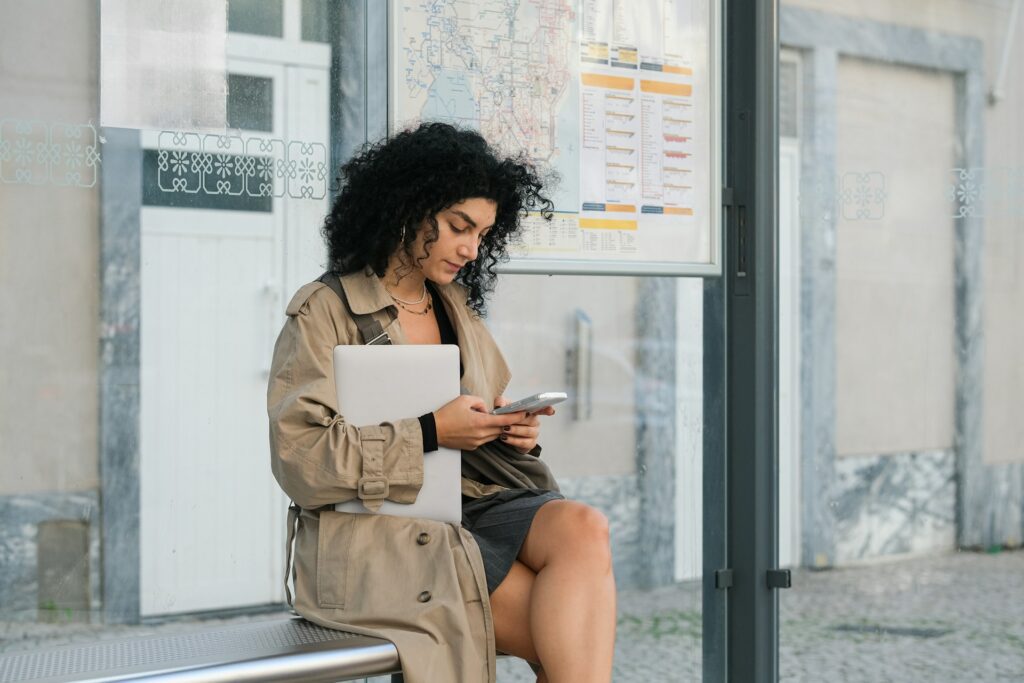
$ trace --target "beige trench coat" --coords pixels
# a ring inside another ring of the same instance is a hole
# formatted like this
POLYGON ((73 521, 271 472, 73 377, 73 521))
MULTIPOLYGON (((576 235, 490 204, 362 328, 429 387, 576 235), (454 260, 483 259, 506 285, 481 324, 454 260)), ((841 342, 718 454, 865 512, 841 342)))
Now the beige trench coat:
MULTIPOLYGON (((349 424, 337 413, 332 354, 335 345, 362 343, 356 325, 335 292, 317 281, 301 288, 287 306, 287 319, 275 346, 268 391, 272 472, 282 488, 300 508, 294 547, 294 609, 303 617, 321 625, 388 639, 396 644, 407 683, 495 682, 495 642, 483 563, 475 538, 458 525, 395 516, 340 513, 327 506, 356 498, 365 457, 375 459, 388 483, 388 500, 413 503, 423 481, 423 445, 418 416, 406 416, 389 423, 366 426, 349 424)), ((489 405, 505 390, 510 378, 509 368, 484 324, 466 305, 466 290, 457 284, 437 287, 459 337, 464 391, 480 397, 489 405)), ((385 310, 394 305, 376 276, 370 270, 340 278, 353 312, 371 314, 382 323, 394 343, 406 343, 399 322, 385 310)), ((462 493, 477 498, 503 489, 462 478, 462 493)))

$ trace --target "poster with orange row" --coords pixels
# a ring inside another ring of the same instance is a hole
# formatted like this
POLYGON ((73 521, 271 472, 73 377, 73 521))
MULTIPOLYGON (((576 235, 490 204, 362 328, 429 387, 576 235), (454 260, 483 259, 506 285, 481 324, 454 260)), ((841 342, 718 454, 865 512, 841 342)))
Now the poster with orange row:
POLYGON ((702 60, 701 27, 693 26, 693 4, 679 0, 643 0, 626 3, 585 0, 581 3, 580 88, 580 165, 579 250, 592 257, 700 264, 714 262, 711 207, 712 142, 706 58, 702 60))

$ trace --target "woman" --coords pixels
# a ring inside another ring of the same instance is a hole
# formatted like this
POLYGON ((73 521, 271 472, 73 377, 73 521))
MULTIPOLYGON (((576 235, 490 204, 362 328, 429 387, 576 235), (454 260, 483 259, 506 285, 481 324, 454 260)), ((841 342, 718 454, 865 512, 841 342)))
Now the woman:
POLYGON ((553 407, 532 414, 490 415, 489 407, 503 405, 510 372, 480 317, 494 284, 493 266, 506 256, 506 247, 528 209, 551 213, 539 179, 528 163, 498 157, 479 134, 432 122, 368 147, 341 168, 342 187, 323 228, 329 252, 329 277, 339 277, 341 298, 321 281, 302 287, 287 308, 288 318, 275 347, 268 394, 273 472, 296 506, 294 581, 296 611, 313 622, 393 640, 398 648, 407 682, 494 681, 494 649, 528 660, 542 681, 608 681, 611 677, 615 624, 615 589, 605 516, 592 508, 563 498, 539 455, 540 415, 554 415, 553 407), (461 351, 463 395, 425 416, 403 416, 383 425, 350 426, 336 410, 331 351, 336 344, 364 343, 353 316, 372 315, 394 343, 458 343, 461 351), (365 457, 381 458, 389 501, 412 503, 422 482, 422 463, 438 445, 463 451, 463 527, 428 520, 334 512, 332 504, 360 497, 372 509, 373 496, 358 487, 365 457))

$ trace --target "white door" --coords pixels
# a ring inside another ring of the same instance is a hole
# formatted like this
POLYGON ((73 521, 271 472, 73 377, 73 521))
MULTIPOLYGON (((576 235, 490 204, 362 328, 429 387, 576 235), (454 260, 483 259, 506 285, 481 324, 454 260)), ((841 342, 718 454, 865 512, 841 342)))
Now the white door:
POLYGON ((779 566, 797 566, 800 562, 800 326, 800 220, 797 201, 799 186, 799 149, 795 140, 783 139, 780 143, 779 158, 779 213, 778 344, 779 506, 779 566))
POLYGON ((223 145, 226 163, 244 157, 275 161, 272 196, 262 197, 251 187, 225 185, 226 199, 206 182, 181 206, 152 205, 172 203, 163 195, 142 209, 140 549, 141 555, 141 613, 145 616, 282 602, 284 523, 287 502, 270 473, 265 395, 272 345, 283 320, 284 297, 319 274, 324 260, 317 232, 327 207, 325 166, 314 164, 311 179, 302 163, 288 167, 289 145, 296 145, 293 156, 325 161, 329 147, 328 60, 320 68, 267 62, 254 53, 228 57, 229 72, 256 85, 264 111, 255 110, 253 129, 233 130, 224 138, 144 133, 144 148, 211 152, 223 145))

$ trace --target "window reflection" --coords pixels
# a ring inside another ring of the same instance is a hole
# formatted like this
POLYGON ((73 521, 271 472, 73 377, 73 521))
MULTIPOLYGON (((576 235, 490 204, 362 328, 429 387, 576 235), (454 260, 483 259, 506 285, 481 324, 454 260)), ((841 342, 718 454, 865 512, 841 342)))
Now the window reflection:
POLYGON ((283 37, 284 29, 284 0, 228 0, 228 30, 232 32, 274 37, 283 37))
POLYGON ((228 77, 227 118, 229 128, 269 132, 274 131, 273 110, 273 78, 230 73, 228 77))

